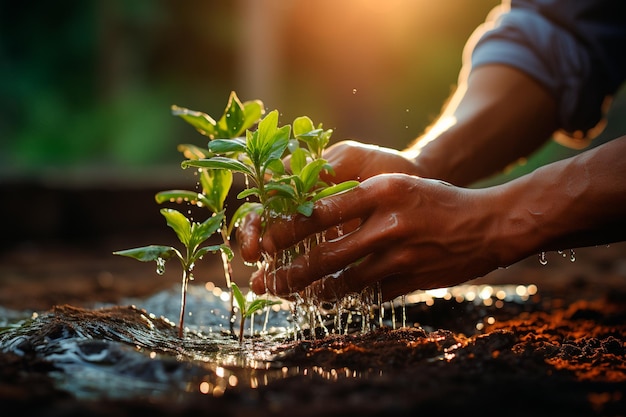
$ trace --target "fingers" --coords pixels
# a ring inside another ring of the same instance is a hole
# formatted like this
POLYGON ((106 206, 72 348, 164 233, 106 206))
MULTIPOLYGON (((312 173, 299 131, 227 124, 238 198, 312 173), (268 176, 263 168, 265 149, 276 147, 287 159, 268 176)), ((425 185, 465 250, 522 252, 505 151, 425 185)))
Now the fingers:
POLYGON ((338 273, 325 277, 316 283, 315 288, 316 292, 321 299, 327 301, 333 301, 342 297, 350 293, 361 292, 365 287, 372 286, 379 282, 385 298, 393 288, 393 294, 410 291, 412 287, 409 280, 399 280, 399 276, 404 276, 403 272, 403 268, 393 250, 387 251, 377 251, 368 255, 361 260, 350 265, 338 273), (393 283, 393 287, 389 286, 393 283))
POLYGON ((239 245, 242 258, 247 262, 255 262, 260 259, 261 249, 261 244, 260 240, 262 231, 261 218, 257 213, 252 212, 245 217, 239 226, 236 231, 236 235, 239 245))
POLYGON ((262 240, 262 248, 269 253, 273 253, 291 247, 309 236, 320 233, 337 226, 341 226, 345 223, 352 222, 351 229, 358 223, 358 219, 367 217, 373 208, 372 199, 360 185, 351 190, 321 199, 316 202, 311 216, 295 215, 291 221, 285 221, 269 222, 266 232, 262 240), (359 204, 355 204, 358 200, 359 204))

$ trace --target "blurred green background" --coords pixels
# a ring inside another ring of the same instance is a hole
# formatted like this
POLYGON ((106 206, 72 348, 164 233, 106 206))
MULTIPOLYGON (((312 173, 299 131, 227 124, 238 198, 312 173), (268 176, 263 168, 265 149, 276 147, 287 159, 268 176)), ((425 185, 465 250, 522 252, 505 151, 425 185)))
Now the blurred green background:
MULTIPOLYGON (((333 141, 349 138, 402 149, 432 121, 456 83, 463 47, 467 38, 498 0, 388 0, 383 2, 370 0, 236 0, 222 1, 186 0, 65 0, 56 2, 1 2, 0 7, 0 180, 42 180, 85 184, 101 181, 161 181, 179 174, 181 155, 175 150, 178 143, 204 144, 204 138, 169 112, 172 103, 219 116, 232 89, 244 100, 261 99, 269 110, 279 109, 282 124, 290 123, 296 116, 305 115, 335 131, 333 141)), ((552 144, 543 160, 571 152, 552 144)))

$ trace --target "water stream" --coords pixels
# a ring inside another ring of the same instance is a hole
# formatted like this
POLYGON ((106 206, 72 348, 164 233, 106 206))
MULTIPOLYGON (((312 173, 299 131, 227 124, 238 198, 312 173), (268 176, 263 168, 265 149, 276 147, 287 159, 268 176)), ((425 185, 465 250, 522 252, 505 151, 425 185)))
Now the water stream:
MULTIPOLYGON (((180 288, 176 287, 144 299, 126 299, 115 305, 94 305, 92 310, 65 306, 42 312, 18 312, 0 308, 0 351, 39 358, 52 363, 54 368, 50 373, 59 387, 80 398, 115 398, 167 396, 178 399, 197 392, 217 396, 236 387, 256 388, 293 375, 320 375, 326 378, 363 378, 377 374, 376 370, 358 372, 350 369, 326 369, 282 366, 277 348, 304 336, 294 330, 299 326, 294 321, 293 306, 287 302, 255 315, 249 324, 243 346, 230 332, 230 293, 214 286, 190 285, 188 289, 184 339, 179 339, 174 322, 180 311, 180 288)), ((507 304, 524 305, 538 290, 533 286, 487 286, 466 285, 444 289, 411 293, 379 308, 384 315, 366 319, 370 325, 396 327, 407 325, 407 311, 411 308, 427 308, 437 302, 448 303, 457 318, 476 331, 494 317, 493 312, 507 304)), ((363 331, 363 312, 344 305, 339 312, 342 316, 340 333, 363 331)), ((332 333, 337 330, 335 314, 331 310, 318 317, 325 323, 325 331, 332 333)), ((430 331, 429 323, 415 323, 415 317, 409 317, 408 326, 421 326, 430 331)))

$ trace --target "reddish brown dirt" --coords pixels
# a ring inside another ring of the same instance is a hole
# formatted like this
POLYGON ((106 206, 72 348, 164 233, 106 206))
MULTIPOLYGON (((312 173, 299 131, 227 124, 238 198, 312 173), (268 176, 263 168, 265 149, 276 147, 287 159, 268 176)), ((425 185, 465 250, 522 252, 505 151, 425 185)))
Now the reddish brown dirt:
MULTIPOLYGON (((626 416, 626 244, 616 244, 609 247, 578 249, 574 263, 552 252, 548 254, 548 265, 542 266, 534 258, 475 281, 479 283, 536 283, 539 288, 537 301, 527 308, 502 311, 495 322, 479 332, 471 333, 474 322, 465 312, 436 305, 409 312, 410 317, 433 326, 434 331, 427 332, 418 327, 393 330, 385 328, 362 336, 338 336, 286 344, 281 347, 280 361, 284 365, 320 369, 319 373, 288 377, 257 388, 236 387, 220 397, 197 394, 182 402, 150 400, 76 400, 71 394, 55 388, 47 374, 52 365, 28 356, 0 354, 0 400, 6 410, 18 410, 19 415, 38 416, 127 416, 139 414, 156 416, 211 415, 231 416, 300 415, 314 416, 375 415, 452 415, 461 413, 515 416, 626 416), (336 378, 335 373, 348 372, 359 373, 359 378, 336 378)), ((162 278, 155 275, 152 266, 109 255, 112 250, 125 248, 112 240, 93 247, 27 245, 6 250, 0 258, 0 305, 9 309, 46 311, 57 305, 69 304, 77 314, 90 315, 89 305, 96 301, 115 302, 124 298, 146 296, 178 283, 178 272, 174 269, 162 278)), ((206 266, 206 276, 220 276, 220 264, 206 266)), ((245 286, 246 269, 237 271, 239 281, 245 286)))

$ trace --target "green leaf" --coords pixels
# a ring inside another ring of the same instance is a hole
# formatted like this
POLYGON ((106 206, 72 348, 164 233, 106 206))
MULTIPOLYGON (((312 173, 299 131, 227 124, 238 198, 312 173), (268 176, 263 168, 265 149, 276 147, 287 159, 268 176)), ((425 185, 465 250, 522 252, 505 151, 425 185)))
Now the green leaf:
POLYGON ((217 133, 216 138, 230 138, 238 136, 242 130, 245 121, 244 114, 244 109, 235 92, 231 91, 226 108, 221 118, 217 122, 217 133))
POLYGON ((299 175, 302 169, 306 164, 306 152, 301 148, 297 148, 291 153, 291 157, 290 162, 291 172, 297 175, 299 175))
POLYGON ((285 174, 286 170, 283 162, 282 159, 269 160, 266 166, 266 171, 270 171, 273 177, 274 176, 279 176, 285 174))
POLYGON ((244 199, 251 196, 258 196, 260 195, 260 191, 258 187, 251 187, 243 190, 239 193, 237 195, 237 199, 244 199))
POLYGON ((210 210, 216 213, 224 209, 224 203, 227 197, 233 182, 233 175, 232 171, 224 169, 207 169, 202 172, 200 179, 205 198, 202 201, 210 210))
POLYGON ((181 118, 193 126, 197 131, 203 135, 211 137, 216 133, 216 121, 206 114, 201 112, 192 110, 174 105, 172 105, 171 108, 172 115, 181 117, 181 118))
POLYGON ((214 234, 220 227, 225 217, 224 211, 216 213, 200 224, 195 222, 191 224, 191 234, 188 246, 194 252, 200 244, 201 244, 214 234))
POLYGON ((257 298, 250 303, 247 308, 246 313, 246 317, 249 317, 256 312, 265 308, 269 306, 281 304, 281 301, 275 300, 271 300, 263 298, 257 298))
POLYGON ((199 159, 208 158, 212 156, 210 151, 207 149, 201 148, 197 146, 190 144, 179 144, 176 149, 184 155, 188 159, 199 159))
POLYGON ((256 132, 256 137, 251 146, 251 150, 259 154, 263 153, 264 149, 268 149, 272 142, 277 129, 279 115, 277 110, 273 110, 266 115, 259 123, 256 132))
POLYGON ((234 253, 229 245, 225 244, 221 244, 220 246, 219 244, 220 250, 220 251, 226 254, 227 256, 228 261, 232 261, 232 260, 234 257, 234 253))
POLYGON ((316 159, 307 164, 300 172, 299 177, 302 181, 303 185, 303 192, 308 192, 315 184, 318 180, 319 174, 324 167, 327 161, 323 159, 316 159))
POLYGON ((232 251, 227 245, 222 244, 218 245, 212 245, 203 247, 198 249, 193 255, 192 262, 195 262, 203 257, 206 253, 210 252, 214 253, 218 251, 222 251, 228 254, 230 260, 232 260, 232 251))
POLYGON ((217 154, 221 154, 237 152, 246 152, 246 144, 244 138, 233 138, 231 139, 216 139, 209 142, 208 146, 210 151, 217 154))
POLYGON ((156 194, 155 197, 156 202, 160 204, 167 202, 174 202, 179 203, 188 202, 192 204, 199 202, 205 205, 209 205, 210 202, 203 194, 192 191, 184 190, 165 190, 167 191, 162 191, 156 194))
POLYGON ((246 307, 246 301, 244 296, 239 288, 235 282, 231 283, 232 294, 238 306, 241 311, 243 316, 245 317, 246 307))
POLYGON ((258 100, 251 100, 243 103, 244 113, 244 121, 241 132, 240 132, 235 136, 240 136, 245 130, 250 128, 256 123, 260 120, 264 112, 264 107, 262 101, 258 100))
POLYGON ((169 226, 174 230, 179 240, 188 248, 191 238, 191 225, 189 221, 183 214, 176 210, 172 209, 165 208, 160 210, 161 214, 166 218, 167 224, 169 226))
POLYGON ((310 217, 313 211, 314 205, 313 201, 305 201, 305 202, 299 205, 296 209, 298 212, 306 216, 306 217, 310 217))
POLYGON ((296 118, 292 124, 293 126, 293 135, 297 138, 301 135, 306 134, 314 130, 314 126, 312 121, 309 117, 305 116, 301 116, 296 118))
POLYGON ((271 139, 268 139, 268 143, 269 147, 266 159, 270 160, 277 159, 281 159, 285 153, 287 147, 289 142, 291 127, 287 125, 275 130, 275 134, 273 135, 271 139))
POLYGON ((266 184, 266 191, 272 191, 277 194, 283 197, 288 199, 297 200, 297 194, 293 187, 287 184, 275 182, 270 183, 266 184))
POLYGON ((152 245, 113 252, 113 254, 133 258, 142 262, 148 262, 155 261, 160 258, 166 260, 174 256, 176 256, 182 259, 182 257, 178 251, 178 250, 170 246, 152 245))
POLYGON ((325 188, 319 192, 313 197, 312 201, 316 201, 322 198, 342 192, 350 189, 355 187, 359 185, 359 181, 354 180, 350 180, 325 188))
POLYGON ((182 161, 181 166, 182 168, 195 167, 199 168, 220 169, 226 169, 235 172, 240 172, 254 178, 254 173, 248 166, 241 162, 230 158, 217 156, 209 159, 191 160, 182 161))

